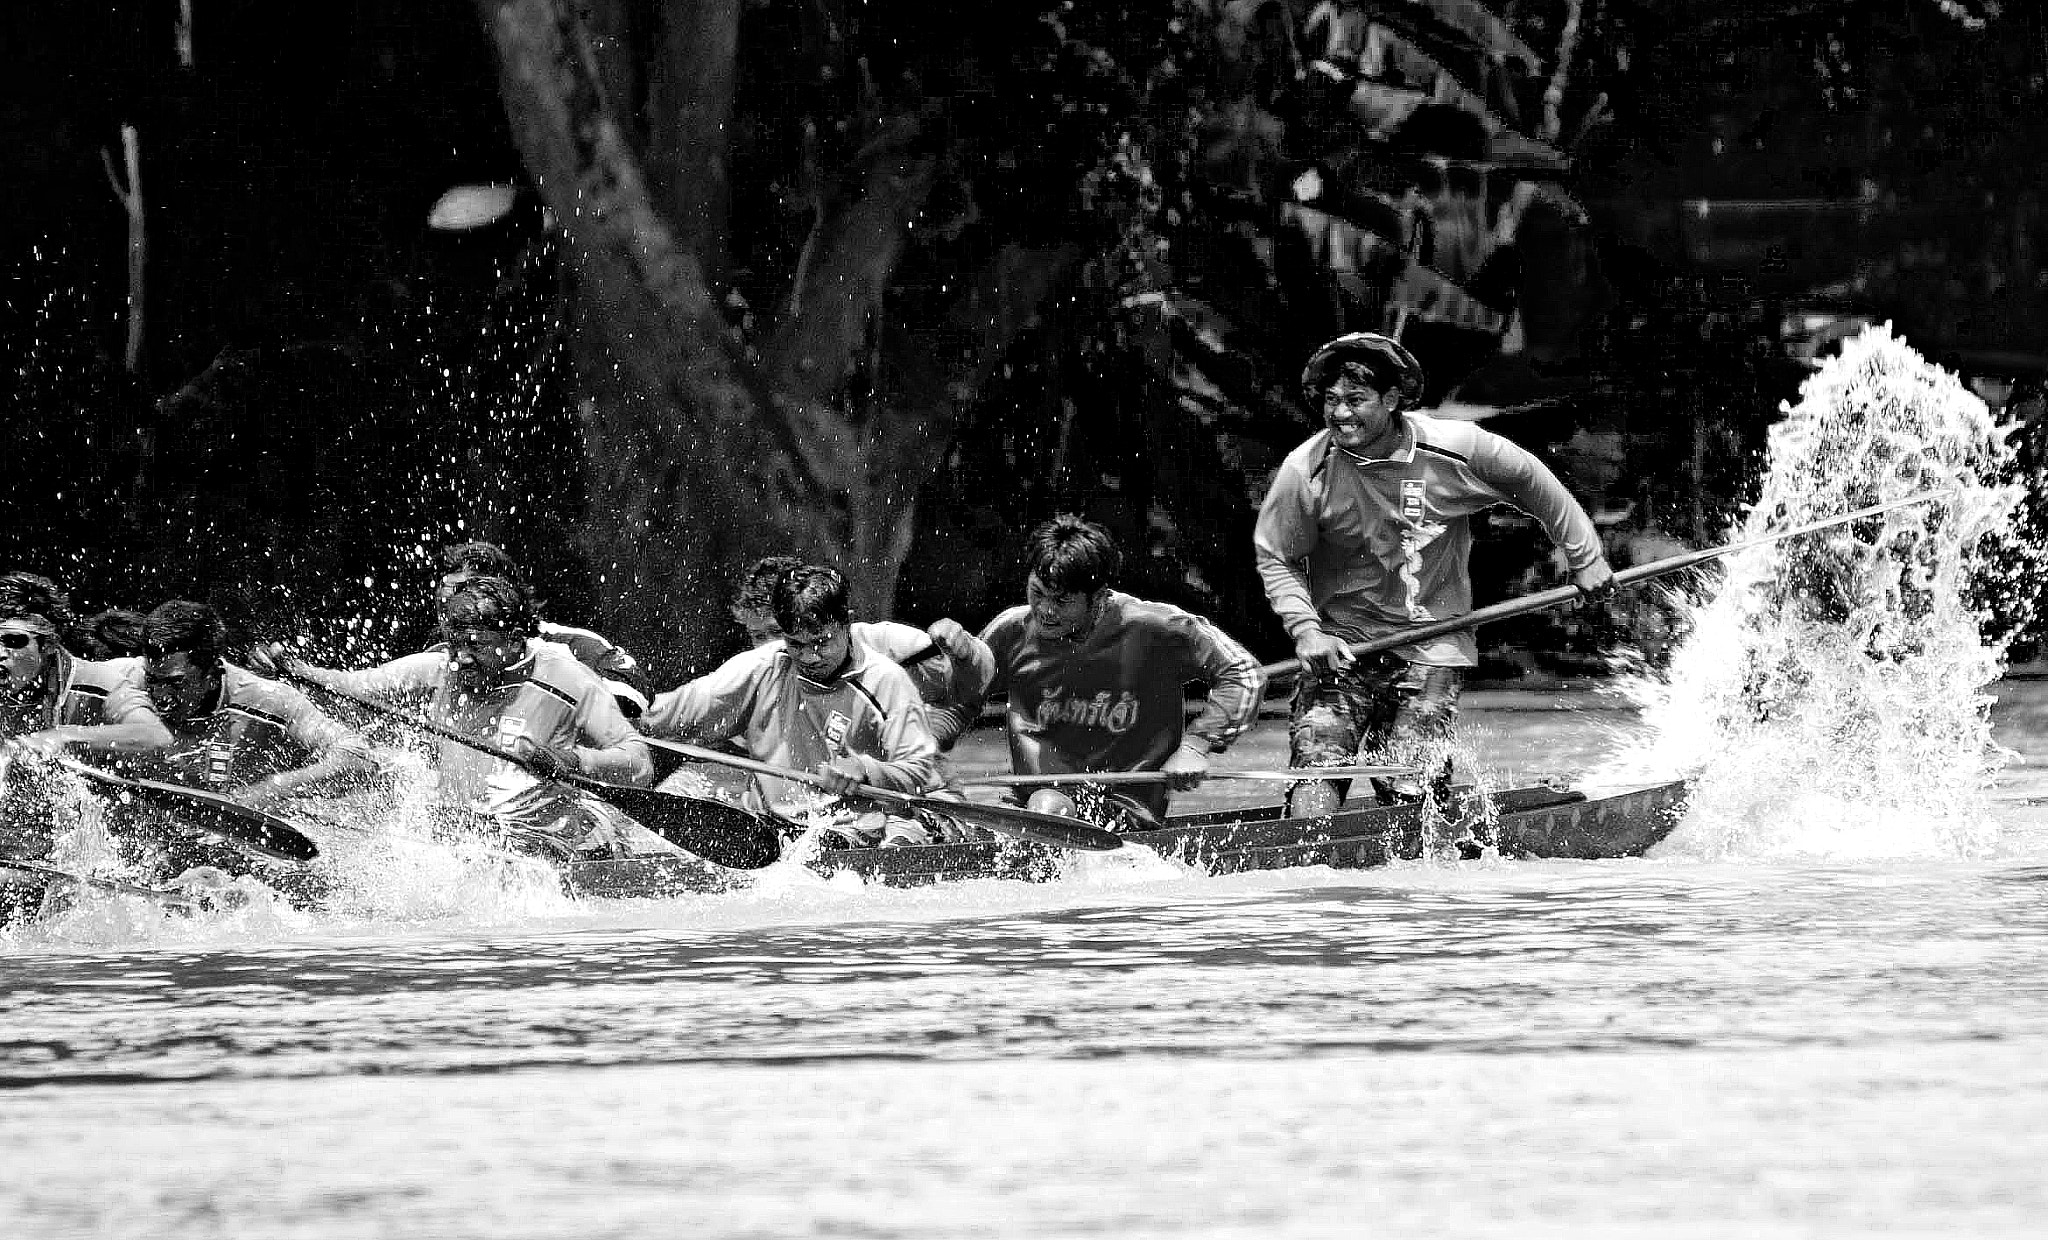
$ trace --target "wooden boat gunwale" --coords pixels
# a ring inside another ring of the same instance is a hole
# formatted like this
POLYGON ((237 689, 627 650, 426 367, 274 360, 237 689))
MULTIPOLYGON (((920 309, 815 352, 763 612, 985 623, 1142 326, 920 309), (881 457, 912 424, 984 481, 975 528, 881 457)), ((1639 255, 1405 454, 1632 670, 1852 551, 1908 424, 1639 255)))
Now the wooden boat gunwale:
MULTIPOLYGON (((1431 830, 1420 806, 1361 806, 1316 819, 1289 819, 1279 805, 1175 815, 1168 827, 1126 835, 1126 841, 1215 874, 1321 865, 1362 868, 1421 857, 1464 830, 1451 824, 1469 816, 1506 857, 1608 859, 1639 855, 1675 827, 1690 787, 1684 780, 1626 788, 1592 798, 1582 791, 1541 785, 1490 792, 1494 814, 1488 821, 1461 804, 1431 830)), ((871 882, 902 886, 985 878, 1049 881, 1067 871, 1068 852, 1010 840, 887 848, 824 850, 810 860, 810 868, 823 875, 851 872, 871 882)), ((743 873, 724 870, 688 856, 661 854, 574 864, 564 868, 563 885, 572 895, 603 898, 645 898, 733 890, 750 883, 743 873)))

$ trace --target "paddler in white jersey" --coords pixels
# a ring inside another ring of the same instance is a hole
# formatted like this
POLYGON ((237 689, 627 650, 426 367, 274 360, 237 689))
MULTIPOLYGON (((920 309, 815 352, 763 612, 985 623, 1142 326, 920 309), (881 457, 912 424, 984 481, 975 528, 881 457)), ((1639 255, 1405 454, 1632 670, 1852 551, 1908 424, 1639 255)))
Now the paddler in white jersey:
MULTIPOLYGON (((644 670, 631 653, 592 630, 556 624, 543 616, 537 619, 537 636, 568 648, 577 659, 599 675, 613 694, 622 712, 629 720, 637 718, 647 705, 652 691, 644 670)), ((499 576, 520 586, 532 600, 534 593, 530 582, 507 553, 493 543, 474 541, 444 547, 440 555, 445 570, 436 587, 436 608, 463 582, 477 576, 499 576)))
POLYGON ((1076 774, 1075 782, 1037 790, 1026 801, 1028 808, 1074 817, 1120 832, 1162 825, 1171 790, 1198 784, 1212 755, 1223 753, 1254 720, 1265 683, 1259 666, 1245 648, 1208 620, 1171 605, 1143 600, 1111 589, 1121 564, 1120 552, 1105 528, 1069 514, 1041 524, 1026 538, 1026 604, 1004 611, 982 632, 997 664, 991 692, 1005 695, 1012 762, 1018 774, 1076 774), (1159 771, 1170 779, 1130 795, 1087 780, 1090 773, 1159 771), (1183 685, 1199 681, 1208 687, 1206 707, 1191 727, 1185 721, 1183 685))
POLYGON ((656 697, 640 723, 649 735, 703 743, 735 741, 755 760, 818 775, 829 785, 824 789, 762 775, 752 793, 757 806, 799 825, 818 828, 848 847, 928 843, 929 831, 915 819, 885 813, 851 796, 861 784, 912 794, 933 787, 937 751, 919 695, 902 667, 852 642, 845 578, 836 569, 811 564, 784 573, 772 587, 772 611, 783 636, 734 657, 713 672, 656 697))
MULTIPOLYGON (((606 782, 645 787, 653 776, 646 745, 621 713, 609 687, 562 646, 535 637, 536 619, 525 591, 507 579, 477 575, 452 588, 440 605, 442 649, 409 655, 366 671, 344 672, 278 659, 288 672, 321 684, 402 707, 425 707, 429 720, 506 750, 540 771, 571 772, 606 782)), ((630 828, 603 806, 569 786, 446 739, 438 747, 438 800, 445 809, 500 826, 515 843, 537 844, 553 855, 613 856, 624 849, 630 828)))
MULTIPOLYGON (((965 797, 948 757, 954 746, 977 719, 995 666, 988 646, 953 619, 943 617, 925 629, 894 621, 854 621, 847 626, 854 645, 896 664, 908 674, 926 708, 927 720, 939 750, 935 784, 928 792, 943 797, 965 797)), ((803 562, 792 556, 770 556, 757 561, 746 570, 730 611, 755 647, 782 640, 783 632, 772 609, 775 585, 803 562)))
POLYGON ((140 658, 96 661, 74 657, 65 640, 75 620, 65 593, 50 579, 17 570, 0 577, 0 777, 0 923, 18 914, 32 914, 43 903, 42 881, 10 882, 4 862, 7 855, 40 862, 50 857, 60 835, 71 825, 50 776, 57 770, 44 760, 75 748, 133 755, 169 746, 173 739, 149 698, 140 658))

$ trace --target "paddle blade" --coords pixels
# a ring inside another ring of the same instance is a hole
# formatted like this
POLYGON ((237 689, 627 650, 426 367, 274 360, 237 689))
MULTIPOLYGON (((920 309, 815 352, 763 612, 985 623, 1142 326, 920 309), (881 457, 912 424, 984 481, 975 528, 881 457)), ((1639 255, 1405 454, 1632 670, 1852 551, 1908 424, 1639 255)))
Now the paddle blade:
POLYGON ((180 823, 248 851, 277 860, 302 863, 315 859, 319 855, 316 843, 283 818, 263 810, 240 804, 219 794, 146 780, 135 780, 130 790, 143 800, 153 802, 174 813, 180 823))
POLYGON ((1113 832, 1068 818, 1012 806, 999 806, 976 802, 920 798, 927 808, 1005 837, 1028 840, 1057 847, 1085 851, 1112 851, 1123 847, 1123 839, 1113 832))
POLYGON ((581 785, 663 839, 696 856, 728 869, 755 870, 772 864, 780 857, 781 839, 771 821, 740 806, 717 800, 688 797, 647 789, 590 783, 581 785))
POLYGON ((169 812, 180 824, 250 852, 276 860, 291 862, 309 862, 319 856, 317 844, 285 819, 260 809, 244 805, 211 791, 144 779, 128 779, 67 759, 60 764, 67 769, 130 794, 138 800, 169 812))

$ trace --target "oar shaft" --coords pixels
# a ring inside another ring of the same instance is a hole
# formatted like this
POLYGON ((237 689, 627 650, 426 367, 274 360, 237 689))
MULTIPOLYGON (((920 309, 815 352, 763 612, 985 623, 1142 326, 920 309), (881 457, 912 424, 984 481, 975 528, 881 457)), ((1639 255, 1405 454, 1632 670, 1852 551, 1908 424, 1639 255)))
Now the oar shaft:
MULTIPOLYGON (((780 766, 724 751, 710 749, 682 742, 649 738, 650 742, 685 757, 827 790, 831 787, 824 778, 813 773, 780 766)), ((924 800, 907 794, 860 784, 855 791, 860 796, 903 803, 915 803, 924 800)))
MULTIPOLYGON (((858 784, 851 795, 931 811, 971 823, 995 833, 1083 851, 1109 851, 1121 847, 1121 839, 1113 833, 1086 823, 1029 809, 963 800, 943 800, 858 784)), ((823 777, 728 753, 670 740, 647 738, 649 744, 683 756, 823 789, 831 790, 823 777)))
POLYGON ((138 896, 164 903, 191 904, 198 902, 185 892, 146 886, 72 872, 40 862, 9 857, 0 857, 0 872, 11 870, 31 874, 48 881, 63 881, 123 895, 138 896))
MULTIPOLYGON (((1688 552, 1614 573, 1616 587, 1667 575, 1742 551, 1876 516, 1894 509, 1955 495, 1952 489, 1925 492, 1749 539, 1688 552)), ((1575 586, 1562 586, 1490 605, 1464 614, 1419 625, 1347 646, 1352 657, 1362 657, 1486 624, 1572 603, 1583 596, 1575 586)), ((1269 679, 1299 673, 1300 659, 1293 658, 1266 665, 1262 670, 1269 679)))
MULTIPOLYGON (((1213 770, 1203 773, 1204 782, 1219 780, 1278 782, 1298 782, 1312 780, 1397 777, 1417 774, 1419 768, 1409 766, 1349 765, 1340 767, 1275 770, 1213 770)), ((1019 787, 1058 786, 1084 783, 1110 785, 1156 784, 1169 781, 1172 777, 1164 771, 992 775, 962 781, 966 786, 1019 787)))

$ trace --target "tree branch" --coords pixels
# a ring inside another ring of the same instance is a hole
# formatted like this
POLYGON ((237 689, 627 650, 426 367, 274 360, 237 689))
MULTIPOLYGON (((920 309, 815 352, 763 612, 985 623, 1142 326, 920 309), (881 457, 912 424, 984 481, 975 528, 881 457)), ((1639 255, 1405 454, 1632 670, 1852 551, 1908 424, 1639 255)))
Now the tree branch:
POLYGON ((779 323, 765 354, 769 381, 776 391, 797 400, 827 401, 839 390, 856 365, 869 320, 880 311, 885 292, 910 241, 910 232, 936 181, 938 157, 915 149, 924 125, 917 118, 893 118, 857 158, 858 194, 828 203, 805 249, 804 260, 787 303, 794 311, 779 323))
POLYGON ((729 269, 730 133, 737 73, 742 0, 696 0, 669 4, 663 8, 648 84, 646 165, 648 177, 681 246, 695 253, 713 286, 723 286, 729 269))
POLYGON ((568 233, 589 300, 616 359, 646 390, 670 393, 677 411, 698 427, 697 441, 733 454, 735 484, 753 504, 797 509, 813 501, 838 456, 830 426, 807 417, 802 407, 773 400, 728 335, 721 307, 696 253, 682 247, 659 213, 598 80, 593 55, 577 18, 558 0, 478 0, 479 11, 500 58, 501 94, 529 175, 568 233))

